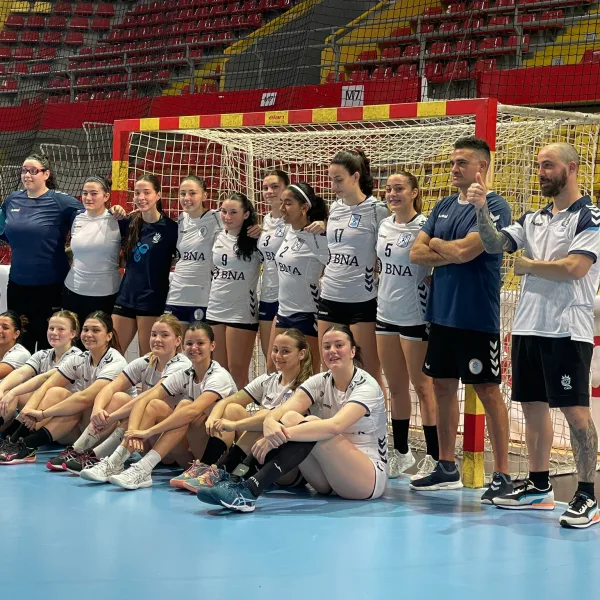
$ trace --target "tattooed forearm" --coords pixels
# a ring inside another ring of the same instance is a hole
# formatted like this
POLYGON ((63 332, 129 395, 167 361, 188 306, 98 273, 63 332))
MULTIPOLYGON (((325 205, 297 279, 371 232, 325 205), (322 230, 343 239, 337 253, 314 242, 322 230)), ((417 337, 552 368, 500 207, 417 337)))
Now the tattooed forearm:
POLYGON ((576 463, 579 481, 586 482, 594 482, 597 462, 598 444, 598 434, 591 416, 588 418, 588 426, 584 429, 576 429, 570 424, 571 442, 576 463))
POLYGON ((491 218, 487 204, 485 202, 481 208, 476 208, 477 220, 479 234, 486 252, 492 254, 501 253, 512 249, 510 240, 504 235, 498 231, 491 218))

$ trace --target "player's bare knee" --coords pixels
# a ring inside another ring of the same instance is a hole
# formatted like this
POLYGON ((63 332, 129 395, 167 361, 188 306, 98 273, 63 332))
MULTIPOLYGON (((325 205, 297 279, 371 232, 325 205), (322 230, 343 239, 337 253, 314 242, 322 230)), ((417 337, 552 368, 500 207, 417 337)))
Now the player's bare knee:
POLYGON ((241 406, 237 404, 228 404, 222 416, 226 419, 233 420, 243 418, 246 414, 245 409, 241 406))
POLYGON ((290 411, 283 415, 280 420, 282 424, 286 427, 291 427, 297 425, 301 422, 307 419, 302 415, 295 411, 290 411))
POLYGON ((561 410, 570 426, 576 429, 581 430, 587 429, 590 419, 590 412, 588 407, 580 406, 573 406, 571 407, 562 407, 561 410))

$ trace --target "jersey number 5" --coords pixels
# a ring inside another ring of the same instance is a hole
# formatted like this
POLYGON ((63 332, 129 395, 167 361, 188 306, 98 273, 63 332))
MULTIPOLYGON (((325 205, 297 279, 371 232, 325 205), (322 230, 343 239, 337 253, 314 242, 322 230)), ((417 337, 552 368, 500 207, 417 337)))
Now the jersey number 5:
POLYGON ((384 253, 385 257, 390 257, 391 255, 391 249, 393 245, 392 243, 387 243, 385 247, 384 253))

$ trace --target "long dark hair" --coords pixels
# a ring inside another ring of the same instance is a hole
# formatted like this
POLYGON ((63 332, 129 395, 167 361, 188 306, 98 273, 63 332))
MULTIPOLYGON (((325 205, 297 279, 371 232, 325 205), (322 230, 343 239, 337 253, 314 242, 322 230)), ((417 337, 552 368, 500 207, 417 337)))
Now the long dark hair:
POLYGON ((55 190, 58 186, 55 176, 51 168, 50 162, 48 157, 40 153, 34 153, 27 156, 24 162, 29 161, 35 161, 39 163, 43 168, 49 172, 49 176, 46 181, 45 184, 47 188, 55 190))
MULTIPOLYGON (((109 181, 103 177, 97 175, 93 175, 86 178, 84 182, 82 187, 89 183, 94 183, 100 185, 105 194, 109 194, 110 196, 111 190, 111 185, 109 181)), ((108 209, 110 206, 110 197, 105 203, 105 207, 108 209)))
POLYGON ((323 198, 317 196, 313 188, 305 182, 290 184, 286 189, 291 192, 294 197, 301 205, 310 204, 310 206, 307 212, 307 216, 309 223, 317 221, 325 221, 328 217, 328 208, 323 198))
MULTIPOLYGON (((129 225, 126 236, 124 237, 122 249, 126 258, 139 241, 144 222, 141 211, 138 210, 133 216, 129 225)), ((161 193, 161 188, 160 183, 157 177, 153 174, 144 174, 136 180, 136 183, 142 181, 150 183, 156 193, 161 193)), ((163 208, 161 198, 157 202, 156 207, 161 215, 166 216, 163 208)))
POLYGON ((207 191, 207 187, 206 183, 204 179, 194 174, 189 174, 183 178, 180 183, 180 187, 185 181, 192 181, 195 183, 205 192, 207 191))
POLYGON ((101 310, 97 310, 89 314, 84 321, 84 325, 88 319, 94 319, 100 321, 103 325, 107 333, 112 334, 111 338, 108 345, 116 350, 121 353, 122 351, 119 339, 117 333, 114 328, 112 317, 108 314, 101 310))
POLYGON ((282 182, 285 187, 289 186, 290 182, 289 175, 285 171, 278 169, 273 169, 266 172, 263 177, 263 181, 267 177, 271 176, 275 176, 282 182))
POLYGON ((361 190, 367 197, 371 196, 374 188, 374 181, 371 174, 370 161, 361 149, 353 151, 341 151, 336 154, 331 161, 331 164, 335 164, 344 167, 349 174, 360 173, 359 186, 361 190))
POLYGON ((364 367, 361 350, 357 343, 351 330, 348 326, 340 324, 334 324, 326 329, 325 334, 329 332, 339 332, 344 334, 348 339, 350 343, 351 347, 355 349, 354 364, 361 368, 365 368, 364 367))
POLYGON ((19 332, 19 334, 15 342, 17 344, 25 330, 26 319, 13 310, 8 310, 0 314, 0 317, 5 317, 9 319, 15 330, 19 332))
POLYGON ((249 227, 256 224, 257 220, 256 213, 253 205, 249 200, 247 196, 242 193, 236 192, 231 192, 226 199, 235 201, 240 204, 244 213, 247 212, 249 213, 248 217, 244 220, 240 231, 238 235, 235 253, 237 258, 250 259, 257 248, 258 240, 249 236, 248 231, 249 227))
POLYGON ((388 180, 393 176, 398 175, 406 178, 410 186, 411 191, 416 189, 418 192, 417 196, 413 199, 413 208, 418 214, 422 214, 422 208, 423 204, 422 199, 419 183, 415 175, 405 170, 399 170, 389 175, 388 180))

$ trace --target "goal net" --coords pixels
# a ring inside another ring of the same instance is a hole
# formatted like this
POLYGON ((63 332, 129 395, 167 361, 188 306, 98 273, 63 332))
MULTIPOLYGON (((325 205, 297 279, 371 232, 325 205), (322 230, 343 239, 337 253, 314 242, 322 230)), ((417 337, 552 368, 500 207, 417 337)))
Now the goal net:
MULTIPOLYGON (((500 105, 494 100, 467 100, 416 104, 203 117, 189 117, 124 121, 115 124, 113 179, 121 202, 130 203, 134 180, 147 171, 160 175, 167 208, 173 218, 179 213, 178 186, 184 176, 192 172, 206 179, 213 206, 230 191, 241 191, 253 199, 260 214, 268 212, 260 194, 263 172, 275 168, 289 172, 292 181, 306 181, 329 202, 334 199, 327 176, 328 163, 339 149, 363 149, 370 160, 378 194, 382 197, 387 176, 401 168, 414 173, 420 182, 426 215, 438 200, 454 192, 449 174, 449 159, 456 139, 471 134, 486 139, 494 151, 493 188, 510 203, 513 218, 544 205, 538 182, 536 156, 542 146, 553 141, 565 141, 574 145, 581 155, 580 182, 583 193, 593 194, 600 118, 584 114, 500 105)), ((519 278, 513 275, 514 256, 504 258, 501 306, 502 347, 498 361, 503 377, 502 389, 510 414, 510 463, 513 476, 524 477, 528 467, 523 415, 519 405, 511 403, 510 333, 514 311, 519 295, 519 278)), ((553 411, 554 439, 551 470, 555 473, 573 472, 574 468, 567 425, 560 411, 553 411)), ((411 442, 414 448, 424 448, 418 403, 414 394, 415 402, 411 424, 411 442)), ((492 468, 489 438, 486 432, 485 447, 486 475, 491 475, 492 468)), ((265 367, 258 349, 252 366, 256 375, 265 367)), ((457 443, 457 456, 461 455, 465 437, 462 424, 457 443)), ((460 391, 461 411, 465 406, 465 389, 460 391)))

